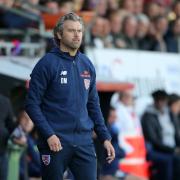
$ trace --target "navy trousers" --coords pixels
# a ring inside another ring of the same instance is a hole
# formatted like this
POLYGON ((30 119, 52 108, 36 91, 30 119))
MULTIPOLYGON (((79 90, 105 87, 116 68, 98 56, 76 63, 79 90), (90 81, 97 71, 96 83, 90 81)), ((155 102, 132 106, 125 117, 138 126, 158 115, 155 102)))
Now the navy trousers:
POLYGON ((51 151, 47 148, 39 148, 41 158, 42 174, 42 180, 63 180, 63 175, 66 169, 69 168, 74 176, 75 180, 97 180, 97 161, 96 156, 95 149, 93 144, 81 146, 77 146, 69 145, 65 144, 67 145, 63 145, 63 149, 61 151, 57 152, 53 152, 51 151))

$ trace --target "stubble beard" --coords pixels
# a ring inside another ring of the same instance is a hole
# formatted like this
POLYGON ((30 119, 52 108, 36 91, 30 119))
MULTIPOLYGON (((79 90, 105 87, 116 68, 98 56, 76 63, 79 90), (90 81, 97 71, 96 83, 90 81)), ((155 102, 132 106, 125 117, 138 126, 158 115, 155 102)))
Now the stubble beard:
POLYGON ((72 42, 74 41, 70 42, 66 41, 62 41, 63 45, 66 47, 68 48, 66 49, 70 49, 74 51, 74 50, 78 50, 81 44, 81 41, 77 43, 72 42))

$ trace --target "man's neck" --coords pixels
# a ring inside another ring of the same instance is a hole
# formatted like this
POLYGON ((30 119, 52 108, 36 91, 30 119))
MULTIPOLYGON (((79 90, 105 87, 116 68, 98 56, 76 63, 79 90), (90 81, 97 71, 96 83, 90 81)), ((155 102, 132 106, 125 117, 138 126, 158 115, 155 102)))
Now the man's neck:
POLYGON ((71 49, 66 47, 61 44, 60 46, 60 50, 63 52, 67 52, 71 55, 69 56, 75 56, 77 52, 77 49, 71 49))

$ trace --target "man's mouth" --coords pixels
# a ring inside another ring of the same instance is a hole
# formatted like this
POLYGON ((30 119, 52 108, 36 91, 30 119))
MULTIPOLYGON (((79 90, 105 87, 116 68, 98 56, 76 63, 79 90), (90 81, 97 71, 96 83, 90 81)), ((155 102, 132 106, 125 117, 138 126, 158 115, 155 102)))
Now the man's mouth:
POLYGON ((77 42, 81 41, 78 39, 73 39, 73 41, 77 42))

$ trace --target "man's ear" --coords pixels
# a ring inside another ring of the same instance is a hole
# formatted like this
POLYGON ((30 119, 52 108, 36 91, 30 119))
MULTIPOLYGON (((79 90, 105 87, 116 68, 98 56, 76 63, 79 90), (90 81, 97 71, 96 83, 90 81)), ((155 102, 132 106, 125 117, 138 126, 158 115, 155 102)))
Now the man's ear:
POLYGON ((59 38, 61 41, 61 37, 60 33, 57 33, 58 40, 59 38))

